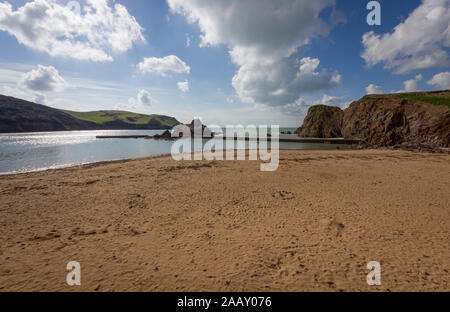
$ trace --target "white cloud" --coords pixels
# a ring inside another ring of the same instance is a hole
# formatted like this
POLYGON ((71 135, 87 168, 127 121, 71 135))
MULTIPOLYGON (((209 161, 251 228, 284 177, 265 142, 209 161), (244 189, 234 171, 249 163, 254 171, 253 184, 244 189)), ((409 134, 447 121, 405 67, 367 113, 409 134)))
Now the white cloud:
POLYGON ((189 34, 186 34, 186 47, 190 47, 191 43, 191 39, 189 34))
POLYGON ((278 62, 266 65, 250 64, 242 66, 234 77, 232 83, 240 99, 247 103, 258 104, 263 104, 273 106, 280 106, 293 103, 299 98, 299 94, 303 92, 308 92, 331 88, 339 84, 341 78, 338 73, 330 73, 326 71, 317 72, 316 70, 320 62, 318 59, 304 58, 299 61, 294 57, 284 58, 278 62))
POLYGON ((178 13, 186 16, 189 23, 197 23, 202 31, 201 42, 202 46, 225 44, 232 48, 231 53, 235 62, 241 65, 247 63, 245 54, 252 59, 266 59, 271 60, 289 56, 296 51, 299 46, 308 42, 310 36, 315 33, 324 33, 327 27, 318 17, 319 13, 326 7, 334 4, 334 0, 301 1, 295 0, 274 1, 270 0, 250 0, 246 1, 236 0, 217 0, 213 1, 197 0, 167 0, 172 13, 178 13))
POLYGON ((323 104, 329 106, 334 106, 339 107, 342 109, 344 109, 348 107, 348 105, 352 102, 347 101, 343 101, 343 97, 331 96, 324 94, 321 100, 316 102, 316 106, 318 104, 323 104))
POLYGON ((139 90, 137 97, 137 104, 140 106, 149 106, 152 104, 152 100, 151 96, 149 92, 145 90, 139 90))
POLYGON ((394 89, 392 92, 393 93, 397 93, 414 92, 419 90, 419 83, 423 78, 422 74, 417 74, 414 79, 407 80, 403 82, 404 88, 400 90, 395 91, 394 89))
POLYGON ((162 76, 166 76, 168 72, 180 73, 184 73, 189 74, 190 72, 190 67, 183 61, 175 55, 171 55, 161 58, 152 57, 148 58, 144 58, 144 60, 140 63, 137 66, 140 71, 144 73, 154 73, 162 76))
MULTIPOLYGON (((341 77, 336 73, 331 73, 324 71, 316 71, 320 60, 313 58, 302 58, 300 65, 296 57, 299 52, 299 48, 309 43, 311 36, 325 33, 330 29, 319 16, 323 9, 334 5, 335 0, 319 0, 313 1, 291 0, 276 1, 268 0, 218 0, 214 1, 196 0, 168 0, 171 12, 184 15, 189 23, 198 25, 202 33, 200 40, 200 46, 217 46, 224 43, 228 48, 232 61, 240 67, 236 75, 233 79, 233 85, 240 99, 244 102, 276 106, 294 103, 299 97, 301 92, 308 92, 323 89, 327 89, 338 84, 341 77)), ((340 14, 331 14, 337 18, 340 14)))
POLYGON ((44 96, 46 95, 40 94, 36 94, 34 101, 35 103, 40 104, 45 104, 47 101, 46 97, 44 96))
MULTIPOLYGON (((299 119, 304 118, 306 115, 309 108, 313 105, 312 103, 308 103, 302 98, 298 98, 295 102, 284 105, 280 107, 282 112, 289 115, 290 114, 294 114, 300 117, 299 118, 299 119)), ((279 107, 273 107, 273 108, 277 109, 279 107)))
POLYGON ((433 78, 427 82, 427 83, 436 87, 437 88, 444 90, 450 89, 450 72, 443 72, 433 76, 433 78))
POLYGON ((137 94, 136 98, 132 97, 128 99, 128 103, 116 105, 117 110, 118 109, 123 109, 128 110, 141 111, 148 110, 149 107, 155 102, 151 95, 147 90, 141 89, 140 89, 137 94))
POLYGON ((143 29, 132 15, 130 15, 126 7, 117 3, 110 7, 108 0, 86 0, 83 14, 78 14, 55 0, 34 0, 15 10, 9 2, 0 3, 0 30, 6 31, 11 35, 15 36, 18 42, 32 49, 47 53, 52 56, 94 61, 112 61, 114 57, 110 56, 110 51, 119 52, 124 52, 130 49, 135 42, 146 42, 142 34, 143 29))
POLYGON ((450 0, 423 0, 422 4, 412 12, 406 20, 395 27, 393 32, 379 35, 372 31, 364 34, 362 38, 364 49, 362 56, 369 66, 381 63, 385 63, 385 68, 389 69, 393 69, 395 74, 404 74, 419 69, 424 69, 439 66, 450 66, 449 58, 446 48, 450 48, 450 28, 449 24, 450 16, 450 0))
POLYGON ((34 91, 38 91, 42 92, 47 91, 63 91, 67 84, 65 80, 60 76, 58 71, 52 66, 48 66, 38 65, 37 69, 33 69, 33 70, 24 74, 19 82, 19 85, 34 91))
POLYGON ((300 120, 306 116, 309 109, 312 106, 322 104, 320 105, 334 106, 343 109, 347 108, 351 102, 347 101, 344 101, 342 97, 333 96, 327 95, 329 94, 324 94, 321 98, 313 100, 306 100, 302 98, 297 99, 294 103, 288 104, 281 107, 281 111, 289 115, 294 114, 300 120))
POLYGON ((187 80, 183 82, 178 82, 177 85, 180 91, 181 90, 183 92, 188 92, 189 90, 189 85, 187 80))
POLYGON ((371 84, 366 87, 366 93, 369 94, 382 94, 384 93, 382 88, 380 86, 373 84, 371 84))
POLYGON ((403 92, 413 92, 418 90, 419 89, 418 84, 423 78, 424 77, 420 74, 418 75, 416 75, 414 79, 408 80, 403 82, 404 86, 404 90, 400 91, 403 92))
POLYGON ((4 87, 0 90, 2 94, 40 104, 46 104, 47 100, 46 96, 40 92, 53 91, 62 91, 67 85, 66 81, 62 78, 54 67, 50 66, 46 67, 46 66, 39 65, 33 70, 29 65, 9 63, 2 63, 1 66, 6 68, 1 70, 0 71, 0 81, 4 87), (24 70, 30 70, 27 72, 19 71, 15 69, 24 70))

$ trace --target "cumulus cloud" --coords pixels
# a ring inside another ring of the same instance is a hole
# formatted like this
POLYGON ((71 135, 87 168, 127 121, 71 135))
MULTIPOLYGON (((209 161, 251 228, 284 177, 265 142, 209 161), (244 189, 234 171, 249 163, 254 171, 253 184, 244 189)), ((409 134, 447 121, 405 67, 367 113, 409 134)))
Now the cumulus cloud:
POLYGON ((436 87, 437 88, 444 90, 450 89, 450 72, 443 72, 432 76, 434 77, 427 82, 427 83, 436 87))
MULTIPOLYGON (((233 80, 233 85, 240 99, 245 102, 275 106, 279 105, 292 104, 299 98, 301 92, 308 92, 332 87, 339 83, 340 77, 337 73, 316 70, 319 63, 319 59, 304 58, 298 62, 299 48, 309 43, 310 38, 315 35, 327 33, 330 27, 318 16, 324 8, 334 6, 334 0, 319 0, 313 1, 291 0, 274 1, 270 0, 219 0, 215 1, 195 0, 168 0, 171 12, 185 16, 188 22, 199 26, 202 33, 200 40, 200 47, 224 45, 228 46, 231 60, 240 67, 233 80)), ((331 14, 336 17, 340 14, 331 14)))
POLYGON ((155 102, 151 95, 148 91, 144 89, 140 89, 138 92, 137 96, 129 98, 127 103, 123 104, 123 103, 116 105, 116 109, 124 110, 139 111, 143 111, 148 110, 151 105, 155 102))
POLYGON ((366 93, 369 94, 382 94, 384 93, 382 88, 380 86, 373 84, 371 84, 366 87, 366 93))
POLYGON ((189 85, 187 80, 183 82, 178 82, 177 85, 180 91, 181 90, 183 92, 188 92, 189 90, 189 85))
POLYGON ((315 103, 318 104, 322 104, 330 106, 335 106, 339 107, 343 109, 347 108, 348 106, 351 102, 347 101, 344 101, 342 97, 332 96, 325 94, 320 101, 320 103, 315 103))
POLYGON ((295 102, 299 98, 301 94, 332 88, 340 84, 341 76, 338 72, 330 72, 326 70, 317 71, 317 67, 320 62, 317 58, 303 58, 298 61, 295 55, 269 64, 248 64, 241 66, 232 80, 232 84, 239 98, 246 103, 261 104, 272 106, 280 106, 295 102), (314 70, 310 70, 309 66, 313 66, 314 70))
POLYGON ((168 72, 180 73, 184 73, 189 74, 190 72, 190 67, 183 61, 175 55, 170 55, 165 57, 161 58, 154 57, 146 58, 141 62, 137 66, 139 70, 143 73, 154 73, 162 76, 166 76, 168 72))
POLYGON ((60 76, 58 70, 52 66, 48 66, 38 65, 37 69, 35 69, 23 75, 19 83, 19 85, 28 89, 35 91, 43 92, 48 91, 62 91, 67 84, 65 80, 60 76))
POLYGON ((232 48, 231 52, 234 61, 239 64, 247 63, 246 58, 259 60, 264 59, 270 60, 289 56, 296 51, 299 46, 307 43, 311 34, 325 32, 327 27, 318 17, 319 13, 326 7, 334 4, 334 0, 301 1, 295 0, 274 1, 270 0, 252 0, 248 1, 232 0, 218 0, 214 1, 196 0, 167 0, 172 12, 184 15, 190 23, 197 23, 202 31, 201 42, 202 46, 225 44, 232 48))
POLYGON ((18 42, 32 49, 47 53, 52 56, 71 58, 79 60, 85 60, 105 62, 114 60, 109 51, 124 52, 130 49, 135 42, 144 42, 143 29, 132 15, 130 15, 126 7, 117 3, 112 6, 108 0, 87 0, 83 11, 79 14, 55 0, 34 0, 15 10, 9 2, 0 3, 0 30, 5 31, 17 38, 18 42))
POLYGON ((149 92, 145 90, 139 90, 137 97, 137 104, 140 106, 149 106, 152 104, 152 100, 151 96, 149 92))
POLYGON ((308 92, 331 88, 339 84, 341 78, 338 73, 330 73, 326 71, 316 71, 320 61, 312 58, 302 58, 299 62, 294 55, 291 57, 282 59, 278 62, 271 64, 250 64, 242 66, 234 77, 232 83, 239 97, 244 101, 248 103, 259 104, 267 104, 271 106, 279 106, 293 103, 299 98, 299 94, 303 92, 308 92))
MULTIPOLYGON (((304 99, 300 97, 292 103, 286 104, 280 107, 282 112, 285 114, 294 114, 300 116, 306 116, 308 109, 314 104, 310 103, 307 103, 304 99)), ((273 109, 280 109, 277 107, 270 107, 273 109)))
POLYGON ((186 44, 185 42, 186 47, 190 47, 191 43, 191 38, 189 34, 186 34, 186 44))
POLYGON ((327 95, 329 94, 324 94, 321 98, 313 100, 306 101, 305 99, 301 98, 297 99, 294 103, 286 104, 288 105, 281 106, 281 111, 287 114, 294 114, 297 116, 305 117, 310 107, 316 105, 322 104, 323 105, 341 107, 339 108, 344 109, 348 107, 350 103, 349 101, 344 101, 342 97, 333 96, 327 95))
POLYGON ((38 104, 45 104, 47 101, 45 95, 41 94, 36 94, 35 99, 34 97, 34 102, 38 104))
POLYGON ((404 89, 399 92, 413 92, 418 90, 419 89, 418 84, 423 78, 424 77, 420 74, 417 74, 414 79, 408 80, 403 82, 404 86, 404 89))
POLYGON ((391 69, 397 74, 404 74, 419 69, 424 69, 439 66, 450 66, 449 55, 446 50, 450 47, 450 28, 449 24, 450 16, 450 0, 423 0, 422 4, 412 12, 406 20, 395 27, 393 32, 379 35, 372 31, 364 34, 362 38, 364 49, 362 56, 368 65, 372 66, 383 62, 386 69, 391 69))

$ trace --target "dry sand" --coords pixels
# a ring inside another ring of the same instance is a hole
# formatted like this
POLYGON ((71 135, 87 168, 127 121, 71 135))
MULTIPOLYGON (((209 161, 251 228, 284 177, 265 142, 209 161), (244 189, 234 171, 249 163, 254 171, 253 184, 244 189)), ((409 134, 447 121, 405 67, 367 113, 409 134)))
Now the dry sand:
POLYGON ((98 164, 46 172, 0 177, 0 291, 318 291, 449 291, 450 185, 450 156, 393 151, 367 150, 361 151, 282 151, 279 170, 275 172, 260 172, 259 161, 174 162, 170 157, 165 157, 98 164), (69 287, 66 283, 66 266, 69 261, 78 261, 81 265, 81 287, 69 287), (368 261, 380 261, 382 268, 382 285, 369 287, 366 282, 368 261))

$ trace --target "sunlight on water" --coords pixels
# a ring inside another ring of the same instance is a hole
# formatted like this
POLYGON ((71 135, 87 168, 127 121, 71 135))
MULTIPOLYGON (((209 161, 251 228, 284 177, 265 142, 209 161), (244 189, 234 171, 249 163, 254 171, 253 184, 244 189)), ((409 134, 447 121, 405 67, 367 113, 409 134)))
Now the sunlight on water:
MULTIPOLYGON (((164 130, 119 130, 115 131, 108 130, 104 131, 82 131, 12 134, 0 134, 0 174, 28 172, 60 168, 102 161, 118 160, 170 154, 172 141, 165 141, 138 139, 95 139, 99 135, 115 136, 120 135, 150 135, 161 134, 164 130)), ((335 148, 337 147, 323 144, 309 144, 280 142, 280 149, 308 149, 335 148)))
POLYGON ((34 134, 20 135, 16 134, 7 136, 0 136, 0 143, 3 144, 21 145, 42 146, 52 146, 70 144, 78 144, 90 142, 95 140, 96 135, 101 135, 101 132, 95 133, 81 133, 83 132, 76 133, 62 132, 57 134, 53 133, 44 133, 34 134))
POLYGON ((0 174, 34 171, 59 168, 101 161, 116 160, 149 156, 170 153, 170 142, 147 140, 122 140, 118 139, 108 140, 98 140, 95 136, 102 135, 151 135, 160 134, 164 131, 156 130, 132 131, 82 131, 14 134, 8 134, 0 135, 0 174))

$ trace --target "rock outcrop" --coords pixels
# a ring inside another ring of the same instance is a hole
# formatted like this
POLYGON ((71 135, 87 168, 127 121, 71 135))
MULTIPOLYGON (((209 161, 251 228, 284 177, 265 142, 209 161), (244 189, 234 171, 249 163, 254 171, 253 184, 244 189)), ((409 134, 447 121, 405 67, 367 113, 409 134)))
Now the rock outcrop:
POLYGON ((327 107, 322 105, 311 107, 303 125, 297 132, 302 137, 320 137, 353 139, 360 140, 369 146, 376 147, 392 147, 424 151, 433 151, 450 147, 450 91, 439 91, 437 92, 426 92, 402 94, 373 95, 365 96, 360 100, 352 103, 348 108, 343 111, 335 107, 327 107))
POLYGON ((317 105, 310 108, 308 112, 307 116, 304 121, 303 126, 298 129, 296 133, 301 137, 326 138, 331 138, 342 137, 342 124, 344 112, 338 107, 334 107, 323 105, 317 105))
POLYGON ((349 108, 345 110, 344 116, 342 133, 345 138, 354 139, 361 139, 371 146, 399 146, 426 145, 432 147, 448 147, 450 142, 450 116, 449 111, 445 112, 439 108, 426 103, 405 99, 374 97, 366 97, 359 101, 352 103, 349 108))
POLYGON ((173 138, 171 132, 169 130, 165 130, 162 134, 158 135, 158 134, 151 137, 149 137, 149 139, 162 140, 175 140, 175 138, 173 138))
POLYGON ((201 120, 199 119, 195 119, 188 125, 187 125, 191 131, 191 134, 194 138, 197 134, 201 134, 199 136, 203 137, 204 138, 210 138, 214 137, 214 134, 206 125, 202 124, 201 120))
MULTIPOLYGON (((189 124, 185 125, 189 128, 190 132, 192 138, 196 137, 207 138, 213 138, 214 134, 206 125, 202 124, 201 120, 199 119, 195 119, 189 124)), ((183 137, 183 133, 180 133, 180 138, 183 137)))
MULTIPOLYGON (((189 124, 184 125, 184 129, 186 127, 189 129, 191 137, 194 138, 196 137, 208 139, 214 137, 214 133, 198 119, 195 119, 189 124)), ((178 136, 178 131, 174 131, 174 133, 172 136, 172 131, 167 130, 159 135, 150 136, 146 139, 165 140, 176 140, 184 137, 183 135, 183 131, 180 131, 178 136)))

